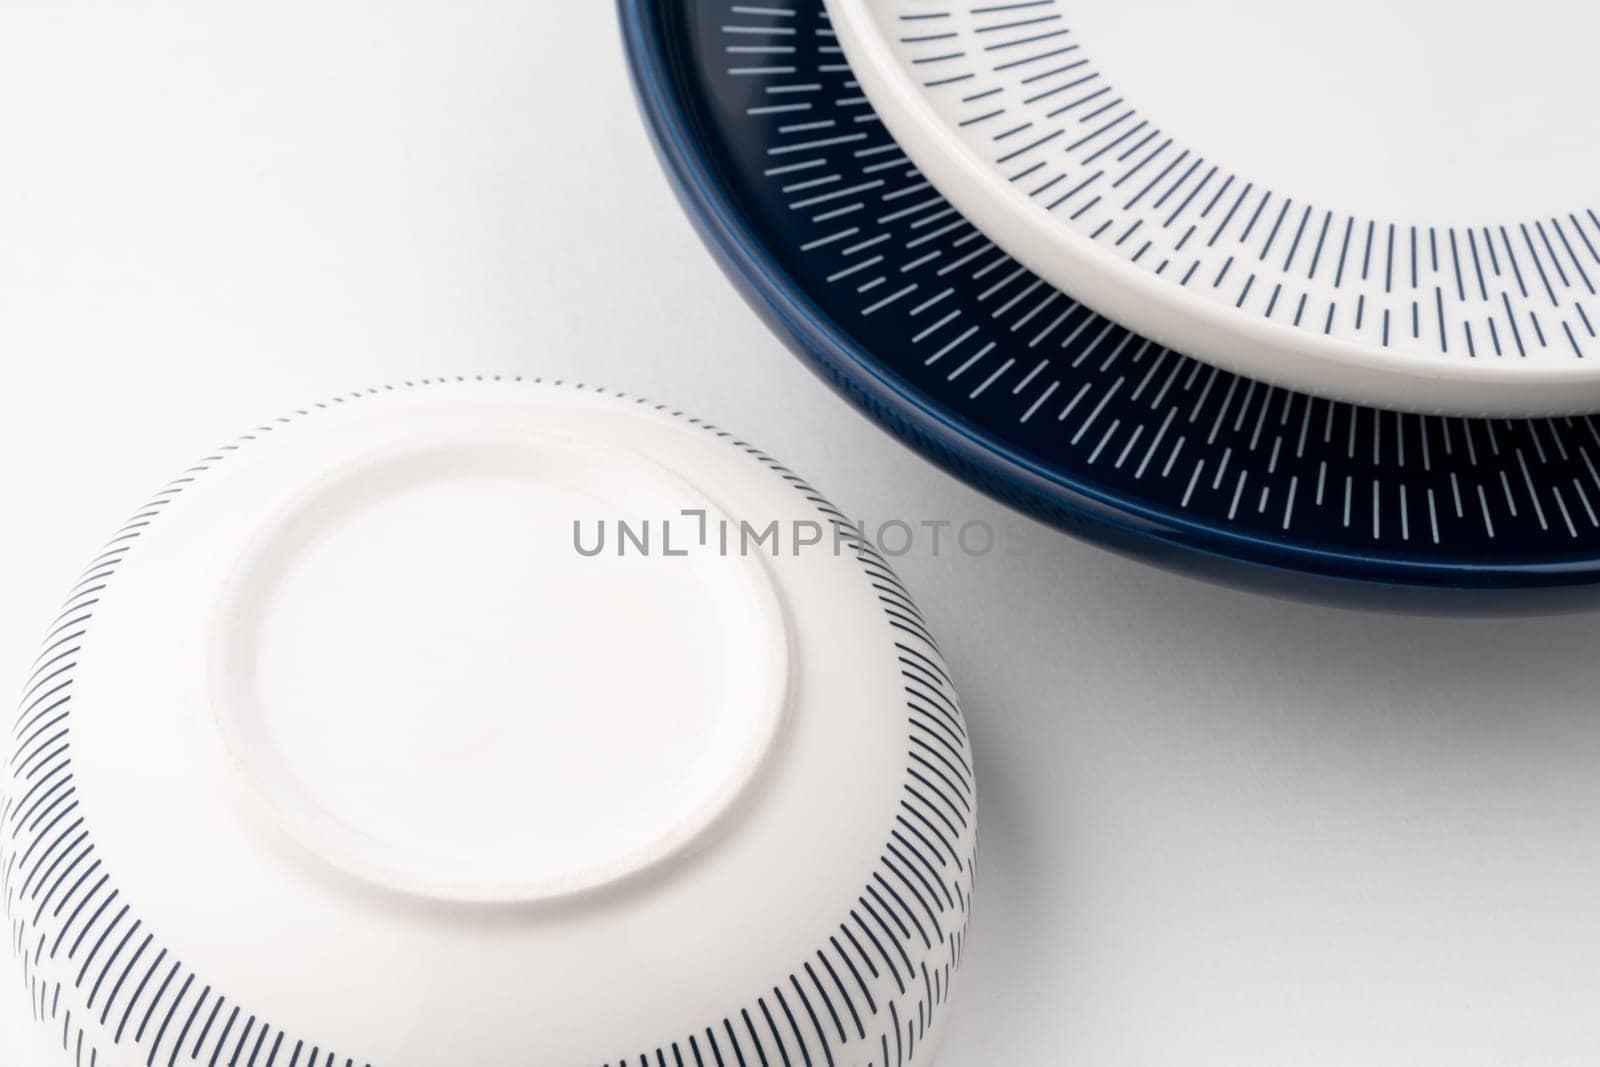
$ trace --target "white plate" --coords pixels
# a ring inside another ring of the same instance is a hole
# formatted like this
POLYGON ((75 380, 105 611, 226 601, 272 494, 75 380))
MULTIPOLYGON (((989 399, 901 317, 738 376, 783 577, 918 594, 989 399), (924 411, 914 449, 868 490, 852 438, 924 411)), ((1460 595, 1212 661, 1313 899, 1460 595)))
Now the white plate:
POLYGON ((245 1063, 285 1066, 881 1061, 885 1047, 920 1065, 937 1044, 966 924, 975 833, 970 750, 942 662, 898 581, 815 491, 758 451, 679 413, 589 388, 456 380, 353 395, 263 426, 202 461, 154 496, 93 561, 48 634, 17 716, 0 817, 0 869, 22 987, 60 1064, 245 1063))
POLYGON ((1040 275, 1096 309, 1172 347, 1252 377, 1352 402, 1454 414, 1552 415, 1600 409, 1600 214, 1590 210, 1600 172, 1600 116, 1591 44, 1600 34, 1600 7, 1549 0, 1528 4, 1355 1, 1330 9, 1255 0, 1212 6, 1173 0, 1048 0, 958 4, 949 0, 826 0, 837 35, 872 106, 934 185, 994 240, 1040 275))

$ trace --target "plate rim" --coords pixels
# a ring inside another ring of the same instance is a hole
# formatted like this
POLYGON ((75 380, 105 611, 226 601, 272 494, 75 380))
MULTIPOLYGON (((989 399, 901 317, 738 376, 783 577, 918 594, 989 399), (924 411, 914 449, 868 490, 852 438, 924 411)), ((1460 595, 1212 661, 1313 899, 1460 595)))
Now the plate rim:
POLYGON ((634 96, 662 169, 696 231, 734 287, 801 361, 881 428, 947 473, 1042 522, 1147 562, 1209 578, 1315 599, 1394 606, 1394 592, 1418 593, 1417 608, 1429 609, 1421 593, 1446 592, 1446 610, 1460 610, 1457 593, 1523 592, 1600 583, 1600 558, 1581 554, 1535 562, 1513 561, 1489 563, 1398 554, 1371 555, 1265 538, 1173 514, 1081 480, 1038 460, 943 407, 879 362, 830 317, 780 265, 717 177, 697 138, 691 116, 674 86, 660 8, 678 0, 615 0, 634 96))
POLYGON ((884 124, 935 189, 1009 255, 1054 286, 1071 292, 1089 307, 1139 335, 1223 369, 1268 384, 1360 405, 1427 414, 1512 418, 1590 414, 1600 407, 1600 365, 1591 370, 1582 360, 1496 362, 1414 352, 1325 336, 1219 304, 1146 271, 1068 226, 1040 224, 1053 216, 998 174, 942 121, 878 31, 867 0, 822 0, 846 58, 865 56, 851 70, 884 124))

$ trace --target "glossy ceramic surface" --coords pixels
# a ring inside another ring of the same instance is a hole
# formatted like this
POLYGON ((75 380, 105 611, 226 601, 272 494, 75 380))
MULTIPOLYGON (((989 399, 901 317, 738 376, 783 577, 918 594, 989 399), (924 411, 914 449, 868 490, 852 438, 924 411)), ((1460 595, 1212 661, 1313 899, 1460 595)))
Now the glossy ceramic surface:
POLYGON ((1470 419, 1404 414, 1321 399, 1227 373, 1115 326, 998 249, 929 184, 882 126, 854 79, 821 4, 656 3, 626 0, 620 8, 642 105, 684 203, 733 278, 785 339, 848 397, 922 452, 988 491, 1057 525, 1165 563, 1266 588, 1432 609, 1539 606, 1583 598, 1596 575, 1600 533, 1600 428, 1592 418, 1470 419))
POLYGON ((0 879, 15 965, 3 991, 33 1004, 38 1063, 138 1067, 186 1062, 318 1067, 354 1064, 926 1063, 938 1043, 965 934, 973 876, 975 801, 966 728, 941 657, 909 596, 882 559, 817 492, 760 451, 681 413, 597 389, 534 382, 444 380, 351 394, 261 426, 169 482, 98 553, 51 625, 14 720, 0 812, 0 879))
POLYGON ((921 171, 983 231, 1037 273, 1130 328, 1233 371, 1339 399, 1416 411, 1521 416, 1599 409, 1600 226, 1591 191, 1600 166, 1600 124, 1588 103, 1596 89, 1584 44, 1600 30, 1600 15, 1590 6, 1545 2, 1507 14, 1503 4, 1356 1, 1330 13, 1256 0, 1220 6, 1095 0, 960 4, 939 0, 827 0, 834 28, 867 96, 921 171))

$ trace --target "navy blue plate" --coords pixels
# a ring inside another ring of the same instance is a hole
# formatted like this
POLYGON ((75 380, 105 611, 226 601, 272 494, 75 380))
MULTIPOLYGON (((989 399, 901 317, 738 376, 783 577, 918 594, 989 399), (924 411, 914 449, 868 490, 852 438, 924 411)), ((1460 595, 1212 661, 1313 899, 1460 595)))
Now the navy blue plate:
POLYGON ((749 300, 800 356, 853 402, 924 455, 985 491, 1062 529, 1169 566, 1275 591, 1420 609, 1557 607, 1588 600, 1600 572, 1600 427, 1592 417, 1488 420, 1402 414, 1324 400, 1228 374, 1127 332, 1040 280, 989 242, 931 188, 888 136, 850 75, 819 0, 618 0, 624 35, 641 105, 668 173, 703 237, 749 300))

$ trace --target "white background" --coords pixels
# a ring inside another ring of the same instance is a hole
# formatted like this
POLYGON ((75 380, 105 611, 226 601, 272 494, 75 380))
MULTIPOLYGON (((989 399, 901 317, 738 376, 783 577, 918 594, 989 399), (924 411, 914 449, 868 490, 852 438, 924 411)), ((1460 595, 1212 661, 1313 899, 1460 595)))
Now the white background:
MULTIPOLYGON (((19 680, 63 591, 104 537, 151 490, 204 451, 264 418, 347 389, 427 374, 489 372, 575 376, 677 403, 760 443, 861 517, 1009 521, 1010 513, 929 466, 871 426, 787 355, 722 279, 673 201, 635 113, 608 2, 85 2, 3 0, 0 16, 0 676, 19 680)), ((1176 578, 1028 524, 1026 555, 967 559, 917 553, 900 560, 954 663, 978 746, 984 844, 978 915, 946 1050, 945 1067, 1003 1064, 1450 1065, 1593 1064, 1600 1045, 1600 708, 1600 614, 1517 621, 1416 620, 1283 603, 1176 578)), ((18 984, 0 983, 0 1065, 27 1016, 18 984)))

